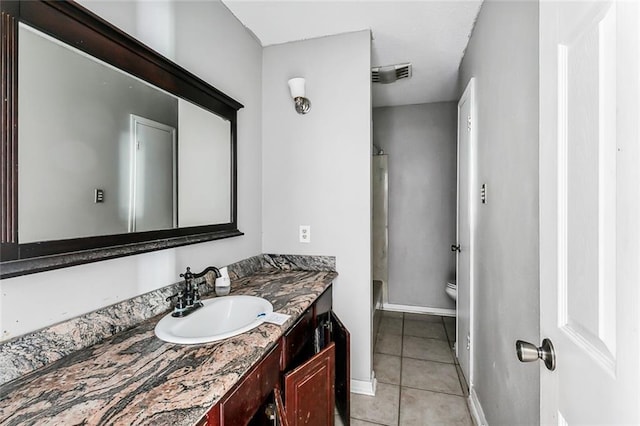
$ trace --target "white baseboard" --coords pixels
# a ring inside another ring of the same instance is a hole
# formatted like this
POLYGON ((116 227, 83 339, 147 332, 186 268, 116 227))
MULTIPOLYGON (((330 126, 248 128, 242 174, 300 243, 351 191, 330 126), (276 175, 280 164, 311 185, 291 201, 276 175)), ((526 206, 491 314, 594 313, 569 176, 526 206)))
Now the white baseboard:
POLYGON ((363 380, 351 379, 350 385, 350 389, 351 393, 362 394, 364 395, 375 396, 377 381, 373 372, 372 371, 371 379, 368 381, 363 380))
POLYGON ((454 317, 456 316, 456 309, 439 308, 423 307, 415 306, 386 303, 382 305, 382 310, 399 312, 418 313, 429 314, 434 315, 454 317))
POLYGON ((483 410, 474 388, 471 387, 469 396, 467 401, 469 406, 470 412, 474 422, 475 422, 476 426, 488 426, 483 410))

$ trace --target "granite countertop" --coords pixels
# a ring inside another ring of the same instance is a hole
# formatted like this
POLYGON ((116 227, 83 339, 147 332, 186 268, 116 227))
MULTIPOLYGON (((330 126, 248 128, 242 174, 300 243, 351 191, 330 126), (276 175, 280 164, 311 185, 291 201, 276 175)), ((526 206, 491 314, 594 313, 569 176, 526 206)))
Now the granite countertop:
POLYGON ((121 332, 97 344, 70 354, 57 361, 10 382, 0 387, 0 425, 32 424, 44 425, 77 424, 156 424, 193 425, 206 414, 263 355, 332 282, 338 273, 329 271, 266 270, 233 281, 231 294, 253 295, 263 297, 272 303, 275 311, 291 315, 290 319, 282 326, 265 323, 246 333, 214 343, 188 346, 163 342, 154 336, 154 328, 161 315, 151 318, 126 331, 121 332))

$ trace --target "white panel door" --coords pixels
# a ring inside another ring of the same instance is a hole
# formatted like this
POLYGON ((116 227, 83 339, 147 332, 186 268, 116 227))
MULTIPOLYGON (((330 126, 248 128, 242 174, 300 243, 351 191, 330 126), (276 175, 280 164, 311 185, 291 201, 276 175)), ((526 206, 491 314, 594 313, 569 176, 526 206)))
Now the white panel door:
POLYGON ((638 2, 587 1, 573 2, 544 2, 540 4, 540 248, 541 338, 550 338, 555 347, 557 366, 556 371, 547 371, 541 362, 541 424, 640 424, 640 291, 640 186, 639 97, 640 10, 638 2))
POLYGON ((133 115, 131 119, 132 133, 132 160, 129 228, 130 232, 139 232, 175 228, 177 224, 176 167, 177 162, 176 153, 175 128, 157 122, 133 115))
POLYGON ((472 365, 473 338, 472 334, 473 304, 473 228, 475 209, 474 201, 475 179, 475 149, 473 136, 475 123, 473 107, 474 103, 474 80, 471 79, 458 104, 458 130, 457 203, 457 242, 458 250, 456 258, 456 270, 457 292, 456 315, 457 322, 456 333, 456 354, 465 377, 469 386, 473 386, 472 365))

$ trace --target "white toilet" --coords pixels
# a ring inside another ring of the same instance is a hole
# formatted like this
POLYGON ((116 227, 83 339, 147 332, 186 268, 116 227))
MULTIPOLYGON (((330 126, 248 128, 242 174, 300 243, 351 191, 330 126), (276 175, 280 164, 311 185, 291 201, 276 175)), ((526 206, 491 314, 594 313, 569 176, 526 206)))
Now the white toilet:
POLYGON ((445 291, 448 296, 455 301, 457 300, 457 284, 454 282, 447 282, 446 286, 445 291))

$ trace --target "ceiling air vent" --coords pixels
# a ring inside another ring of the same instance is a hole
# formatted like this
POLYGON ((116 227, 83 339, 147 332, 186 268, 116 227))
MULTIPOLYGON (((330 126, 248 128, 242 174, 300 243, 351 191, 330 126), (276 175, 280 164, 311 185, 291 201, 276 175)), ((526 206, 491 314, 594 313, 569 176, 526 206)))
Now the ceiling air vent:
POLYGON ((376 67, 372 68, 372 82, 375 83, 387 84, 392 83, 400 79, 410 78, 412 74, 412 67, 410 63, 403 63, 405 64, 400 64, 381 67, 376 67))

